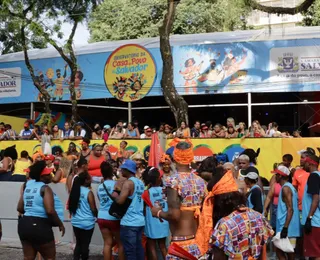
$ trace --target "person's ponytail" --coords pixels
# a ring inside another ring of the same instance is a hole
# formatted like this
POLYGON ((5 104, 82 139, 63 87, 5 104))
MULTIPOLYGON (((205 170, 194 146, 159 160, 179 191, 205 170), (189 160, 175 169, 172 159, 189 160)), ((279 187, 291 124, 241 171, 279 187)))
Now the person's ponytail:
POLYGON ((71 215, 75 215, 78 208, 79 200, 80 200, 81 186, 84 184, 88 174, 88 172, 83 172, 78 175, 78 176, 74 178, 74 181, 71 190, 69 198, 69 211, 71 215))

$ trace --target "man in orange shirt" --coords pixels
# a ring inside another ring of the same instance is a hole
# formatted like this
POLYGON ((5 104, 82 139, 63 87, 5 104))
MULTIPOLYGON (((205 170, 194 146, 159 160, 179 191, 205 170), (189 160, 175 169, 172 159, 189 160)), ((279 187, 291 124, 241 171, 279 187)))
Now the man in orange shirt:
POLYGON ((304 190, 309 177, 310 173, 306 172, 304 169, 306 155, 304 151, 301 155, 300 160, 300 165, 301 167, 297 169, 296 170, 294 174, 292 182, 293 186, 297 189, 298 193, 298 205, 300 213, 301 213, 302 209, 302 201, 304 193, 304 190))

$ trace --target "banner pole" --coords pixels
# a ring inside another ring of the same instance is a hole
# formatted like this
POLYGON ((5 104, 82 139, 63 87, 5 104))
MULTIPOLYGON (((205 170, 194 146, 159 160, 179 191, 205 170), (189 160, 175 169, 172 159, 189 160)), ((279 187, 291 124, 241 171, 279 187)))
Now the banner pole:
POLYGON ((33 120, 34 118, 34 103, 32 102, 29 104, 31 105, 30 108, 30 119, 33 120))
POLYGON ((132 106, 131 102, 128 102, 128 123, 131 122, 132 122, 132 106))
POLYGON ((248 127, 250 127, 252 122, 252 103, 251 96, 251 92, 248 92, 248 127))

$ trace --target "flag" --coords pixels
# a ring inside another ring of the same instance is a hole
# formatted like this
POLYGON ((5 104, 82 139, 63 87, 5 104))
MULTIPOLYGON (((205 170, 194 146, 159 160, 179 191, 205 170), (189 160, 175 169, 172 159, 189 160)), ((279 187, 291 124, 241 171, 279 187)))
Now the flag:
POLYGON ((150 149, 149 157, 148 166, 150 166, 158 168, 159 166, 161 156, 163 153, 163 151, 160 144, 158 136, 158 133, 154 133, 152 136, 151 144, 150 149))

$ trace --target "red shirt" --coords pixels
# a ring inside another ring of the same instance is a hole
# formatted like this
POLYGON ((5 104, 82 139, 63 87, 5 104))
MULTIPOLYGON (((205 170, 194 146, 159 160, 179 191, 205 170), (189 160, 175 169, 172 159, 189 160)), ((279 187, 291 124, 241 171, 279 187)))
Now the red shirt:
POLYGON ((109 133, 106 132, 103 134, 103 138, 105 142, 107 142, 109 138, 109 133))
POLYGON ((97 159, 90 155, 88 165, 88 171, 90 175, 96 177, 100 177, 102 176, 100 168, 101 163, 104 161, 105 161, 105 157, 103 156, 97 159))

